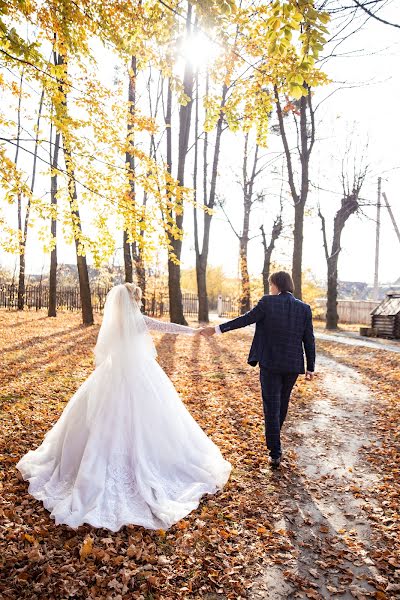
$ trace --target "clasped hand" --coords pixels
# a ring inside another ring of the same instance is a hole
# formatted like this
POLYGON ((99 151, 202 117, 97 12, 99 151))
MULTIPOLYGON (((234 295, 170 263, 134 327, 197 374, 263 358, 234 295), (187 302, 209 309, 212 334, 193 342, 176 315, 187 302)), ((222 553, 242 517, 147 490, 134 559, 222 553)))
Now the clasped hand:
POLYGON ((205 337, 210 337, 215 334, 215 327, 209 326, 205 326, 207 327, 202 327, 198 328, 195 332, 196 335, 201 335, 205 337))

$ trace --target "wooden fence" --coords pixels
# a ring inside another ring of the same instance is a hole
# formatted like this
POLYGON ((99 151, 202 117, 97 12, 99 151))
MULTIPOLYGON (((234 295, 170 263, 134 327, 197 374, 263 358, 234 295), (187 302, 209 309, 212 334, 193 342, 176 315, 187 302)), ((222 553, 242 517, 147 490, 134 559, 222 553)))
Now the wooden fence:
MULTIPOLYGON (((25 291, 25 308, 29 310, 36 310, 47 309, 49 304, 49 287, 46 285, 27 285, 25 291)), ((57 309, 62 310, 79 311, 81 307, 80 295, 78 286, 64 286, 57 288, 57 309)), ((146 314, 157 317, 169 312, 169 305, 168 298, 163 293, 157 292, 148 292, 146 297, 145 308, 146 314)), ((0 287, 0 308, 4 308, 12 310, 17 308, 18 292, 18 285, 2 284, 0 287)), ((109 288, 100 286, 91 287, 92 304, 94 312, 102 313, 109 288)), ((182 298, 183 302, 184 314, 188 316, 197 316, 198 312, 198 302, 197 295, 188 293, 184 293, 182 298)))
MULTIPOLYGON (((352 324, 371 324, 371 313, 373 309, 381 303, 379 301, 367 300, 338 300, 338 308, 339 322, 352 324)), ((317 299, 317 304, 321 318, 325 319, 326 307, 326 299, 317 299)))
POLYGON ((228 318, 236 317, 240 314, 239 303, 237 299, 228 298, 224 298, 220 295, 218 298, 217 307, 217 313, 219 317, 228 318))
MULTIPOLYGON (((380 303, 372 300, 338 300, 338 307, 339 321, 343 323, 350 323, 371 324, 371 311, 380 303)), ((36 284, 26 286, 25 295, 25 307, 29 310, 39 310, 48 308, 49 298, 49 286, 36 284)), ((79 311, 81 307, 79 286, 64 286, 57 288, 57 310, 79 311)), ((145 313, 151 316, 160 317, 169 313, 169 303, 168 296, 165 292, 147 291, 145 305, 145 313)), ((224 298, 219 295, 216 308, 209 306, 212 312, 216 311, 219 317, 226 318, 232 318, 240 314, 238 300, 234 298, 224 298)), ((5 308, 11 310, 17 308, 18 292, 18 286, 10 284, 0 284, 0 308, 5 308)), ((93 310, 98 313, 102 313, 109 288, 102 286, 92 286, 91 291, 93 310)), ((194 317, 198 316, 198 298, 196 294, 190 293, 182 293, 184 315, 194 317)), ((318 299, 314 308, 314 316, 324 319, 326 310, 326 299, 318 299)))
MULTIPOLYGON (((46 285, 27 285, 25 291, 25 307, 29 310, 34 310, 47 309, 49 305, 49 287, 46 285)), ((58 287, 56 296, 57 300, 57 308, 61 310, 80 310, 81 308, 79 287, 71 286, 58 287)), ((0 285, 0 307, 12 310, 17 308, 18 292, 18 285, 0 285)), ((103 310, 108 289, 97 286, 91 289, 93 310, 100 313, 103 310)))

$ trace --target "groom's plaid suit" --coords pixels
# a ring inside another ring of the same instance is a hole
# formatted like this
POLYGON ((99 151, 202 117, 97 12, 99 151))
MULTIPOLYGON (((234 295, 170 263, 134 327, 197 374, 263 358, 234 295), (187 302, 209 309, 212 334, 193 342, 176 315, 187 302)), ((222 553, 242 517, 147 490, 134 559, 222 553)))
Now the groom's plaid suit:
POLYGON ((277 458, 281 455, 280 434, 280 429, 286 417, 291 390, 295 384, 298 374, 305 372, 303 346, 306 355, 307 363, 307 371, 314 371, 315 359, 315 345, 312 321, 312 315, 310 306, 297 299, 289 292, 283 292, 278 295, 265 295, 253 309, 244 315, 220 325, 219 328, 222 333, 256 323, 256 329, 248 359, 248 363, 253 366, 259 363, 266 431, 267 446, 272 458, 277 458))

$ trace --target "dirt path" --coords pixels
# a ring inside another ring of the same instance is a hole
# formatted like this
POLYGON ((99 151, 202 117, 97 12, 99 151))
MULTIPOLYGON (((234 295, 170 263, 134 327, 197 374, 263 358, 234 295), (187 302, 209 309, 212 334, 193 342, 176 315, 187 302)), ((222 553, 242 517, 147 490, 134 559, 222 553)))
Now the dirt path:
POLYGON ((358 333, 352 332, 346 332, 328 333, 316 330, 315 333, 315 337, 321 340, 344 344, 357 347, 368 348, 376 350, 390 351, 391 352, 400 353, 400 343, 395 340, 388 340, 381 338, 363 338, 358 333))
MULTIPOLYGON (((374 398, 355 370, 320 356, 318 388, 313 405, 292 407, 292 413, 285 434, 286 447, 294 449, 288 452, 288 461, 277 476, 283 489, 283 498, 276 516, 276 526, 289 532, 293 546, 287 554, 281 557, 283 563, 266 565, 264 574, 253 588, 252 599, 331 598, 337 595, 344 599, 373 597, 378 598, 396 598, 386 591, 387 581, 381 576, 370 555, 370 549, 380 542, 365 511, 365 503, 357 493, 361 490, 368 490, 378 483, 379 476, 361 456, 358 450, 374 441, 374 418, 371 408, 374 398)), ((378 516, 381 509, 377 506, 373 508, 378 516)))

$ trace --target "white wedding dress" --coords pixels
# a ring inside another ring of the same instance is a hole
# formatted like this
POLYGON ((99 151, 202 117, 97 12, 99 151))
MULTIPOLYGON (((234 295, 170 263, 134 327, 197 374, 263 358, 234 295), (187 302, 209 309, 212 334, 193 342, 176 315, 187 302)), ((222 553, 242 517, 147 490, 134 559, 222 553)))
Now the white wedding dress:
POLYGON ((184 406, 171 381, 156 361, 156 352, 148 329, 169 333, 193 335, 194 329, 174 324, 160 322, 142 315, 138 306, 125 285, 118 285, 111 290, 107 298, 103 320, 95 350, 96 368, 67 404, 60 418, 37 449, 26 454, 16 465, 25 480, 29 480, 29 493, 42 502, 57 524, 66 524, 74 528, 84 523, 117 531, 125 524, 137 524, 149 529, 166 529, 196 509, 203 494, 211 494, 222 488, 230 477, 231 465, 222 456, 217 446, 209 439, 184 406))

